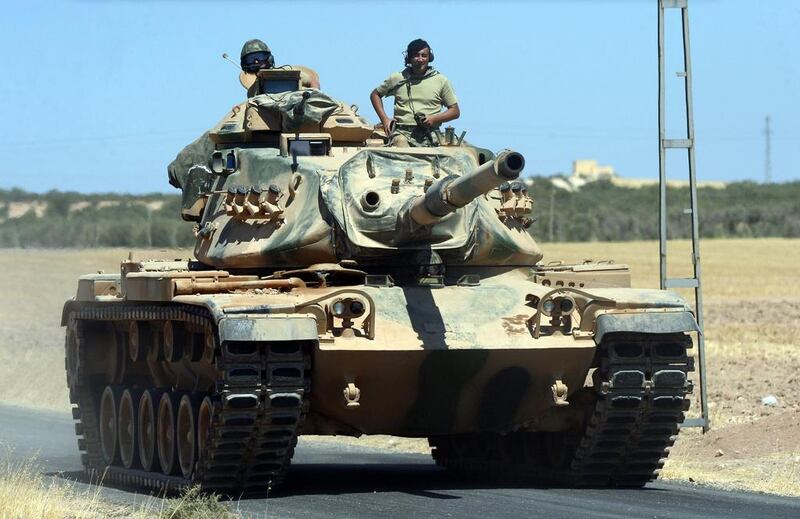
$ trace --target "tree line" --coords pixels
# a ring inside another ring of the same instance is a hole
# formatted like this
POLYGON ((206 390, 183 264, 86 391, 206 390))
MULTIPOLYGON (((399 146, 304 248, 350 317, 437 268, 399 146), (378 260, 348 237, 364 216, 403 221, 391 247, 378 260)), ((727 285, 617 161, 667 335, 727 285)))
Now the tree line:
POLYGON ((195 242, 192 230, 193 224, 180 219, 180 198, 175 195, 156 194, 139 196, 112 194, 87 195, 82 193, 53 191, 43 194, 36 194, 14 189, 0 191, 0 247, 42 248, 133 247, 155 247, 160 248, 191 247, 195 242), (12 203, 25 204, 31 207, 24 215, 12 218, 12 203), (44 206, 44 212, 40 217, 33 209, 34 205, 44 206))
MULTIPOLYGON (((534 199, 534 223, 530 230, 538 240, 561 242, 652 240, 659 238, 659 188, 657 184, 635 188, 616 185, 608 181, 600 181, 588 184, 573 192, 558 189, 549 178, 536 178, 532 188, 534 199)), ((698 203, 699 230, 701 238, 800 237, 800 182, 773 184, 760 184, 752 182, 728 183, 725 188, 703 187, 697 189, 698 203)), ((690 192, 688 187, 679 188, 669 187, 667 191, 667 223, 669 238, 691 238, 690 192)))
MULTIPOLYGON (((85 247, 190 247, 195 243, 191 223, 180 220, 180 196, 163 194, 135 195, 106 194, 88 195, 79 193, 53 191, 39 195, 12 188, 0 191, 0 247, 44 248, 85 247), (32 209, 20 217, 12 213, 12 203, 44 206, 44 213, 38 216, 32 209)), ((658 186, 626 187, 603 181, 588 184, 575 192, 557 188, 548 177, 536 177, 530 190, 534 200, 534 222, 530 230, 538 240, 562 242, 650 240, 659 238, 658 186)), ((706 187, 698 189, 700 235, 704 238, 760 237, 800 237, 800 182, 773 184, 759 184, 752 182, 729 183, 724 189, 706 187)), ((690 215, 683 210, 690 207, 688 188, 668 188, 668 225, 670 238, 690 238, 690 215)))

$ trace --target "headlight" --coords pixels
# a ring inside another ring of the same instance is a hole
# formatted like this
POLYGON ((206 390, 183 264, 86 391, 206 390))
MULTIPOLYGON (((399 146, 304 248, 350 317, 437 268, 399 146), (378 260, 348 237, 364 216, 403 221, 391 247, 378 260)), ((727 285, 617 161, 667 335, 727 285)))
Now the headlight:
POLYGON ((225 166, 224 168, 225 172, 232 172, 236 170, 237 164, 236 157, 233 151, 230 151, 226 156, 225 162, 225 166))
POLYGON ((212 155, 211 162, 211 166, 212 172, 218 175, 222 174, 224 171, 224 162, 222 154, 220 151, 215 151, 212 155))
POLYGON ((331 305, 331 309, 334 316, 339 317, 343 316, 346 310, 346 305, 342 300, 338 300, 331 305))
POLYGON ((364 313, 365 307, 361 301, 357 300, 352 300, 350 303, 350 310, 351 314, 355 317, 359 317, 364 313))
POLYGON ((556 306, 555 301, 551 299, 546 299, 542 304, 542 308, 543 312, 547 315, 549 315, 552 313, 556 306))

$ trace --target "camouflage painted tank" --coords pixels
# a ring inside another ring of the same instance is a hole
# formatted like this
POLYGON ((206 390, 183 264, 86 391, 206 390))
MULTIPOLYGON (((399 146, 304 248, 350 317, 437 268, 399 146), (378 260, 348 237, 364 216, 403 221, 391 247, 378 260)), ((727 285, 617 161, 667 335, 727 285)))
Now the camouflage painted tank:
POLYGON ((65 305, 67 376, 84 466, 108 479, 159 489, 196 484, 218 492, 264 491, 281 483, 300 434, 345 435, 380 434, 428 438, 435 462, 456 472, 499 475, 520 480, 547 478, 574 484, 641 486, 658 474, 688 406, 691 334, 698 327, 684 300, 666 291, 631 289, 628 267, 607 263, 541 264, 542 253, 529 232, 533 202, 518 179, 525 159, 513 150, 492 155, 446 134, 440 147, 390 148, 356 111, 317 90, 301 89, 297 71, 261 71, 252 97, 236 107, 205 136, 185 149, 170 167, 170 181, 183 192, 183 218, 196 221, 196 259, 189 261, 124 261, 119 275, 91 275, 80 278, 77 296, 65 305))

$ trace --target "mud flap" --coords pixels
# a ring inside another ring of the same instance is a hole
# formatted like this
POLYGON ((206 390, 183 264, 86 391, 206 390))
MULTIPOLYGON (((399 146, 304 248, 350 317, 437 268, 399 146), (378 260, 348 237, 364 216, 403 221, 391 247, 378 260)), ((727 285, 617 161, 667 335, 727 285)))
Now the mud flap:
POLYGON ((617 332, 631 332, 649 334, 665 334, 683 332, 697 332, 699 328, 691 312, 683 311, 679 312, 651 312, 616 314, 604 314, 598 317, 594 340, 599 346, 605 334, 617 332))
POLYGON ((318 340, 317 324, 315 319, 305 316, 299 317, 291 316, 249 317, 244 316, 240 317, 225 317, 218 322, 220 341, 283 341, 318 340))

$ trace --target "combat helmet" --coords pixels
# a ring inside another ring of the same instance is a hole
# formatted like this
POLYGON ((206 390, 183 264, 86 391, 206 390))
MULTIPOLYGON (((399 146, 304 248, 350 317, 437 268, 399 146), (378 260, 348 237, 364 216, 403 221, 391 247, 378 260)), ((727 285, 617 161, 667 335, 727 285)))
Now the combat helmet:
POLYGON ((245 42, 242 48, 240 56, 240 64, 242 69, 246 72, 255 73, 259 68, 264 68, 262 64, 266 63, 268 68, 274 67, 274 58, 269 48, 266 43, 259 39, 252 39, 245 42))

